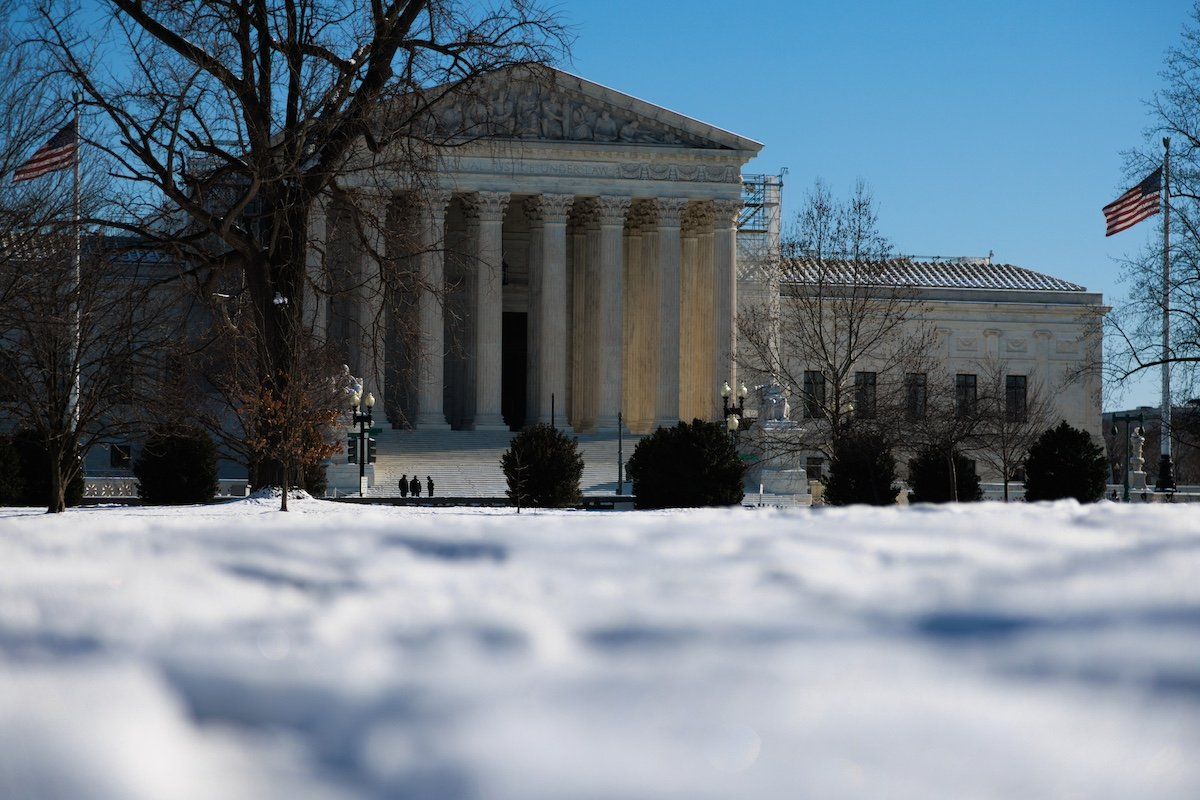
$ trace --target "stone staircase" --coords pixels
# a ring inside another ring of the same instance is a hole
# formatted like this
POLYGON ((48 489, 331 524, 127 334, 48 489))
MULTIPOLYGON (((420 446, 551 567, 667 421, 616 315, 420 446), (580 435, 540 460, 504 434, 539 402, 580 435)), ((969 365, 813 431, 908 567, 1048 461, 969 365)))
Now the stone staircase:
MULTIPOLYGON (((505 497, 506 484, 499 460, 515 434, 507 431, 451 431, 399 430, 386 428, 376 437, 377 445, 377 461, 374 465, 374 483, 366 492, 366 497, 399 497, 398 479, 403 474, 419 476, 424 496, 426 475, 433 477, 437 497, 505 497)), ((578 436, 585 465, 581 486, 584 495, 614 495, 617 487, 618 436, 613 432, 578 436)), ((623 457, 627 461, 640 437, 627 433, 623 436, 623 457)), ((631 489, 626 481, 623 491, 628 495, 631 489)))

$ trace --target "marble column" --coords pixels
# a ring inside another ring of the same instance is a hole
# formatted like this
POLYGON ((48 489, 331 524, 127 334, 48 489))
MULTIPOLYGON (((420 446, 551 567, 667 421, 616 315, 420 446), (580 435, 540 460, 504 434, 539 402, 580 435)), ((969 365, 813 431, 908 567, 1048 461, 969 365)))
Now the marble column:
POLYGON ((445 274, 444 267, 445 245, 445 211, 451 197, 451 192, 438 190, 425 193, 418 198, 419 229, 418 320, 417 388, 418 398, 417 429, 449 429, 443 408, 444 386, 444 359, 445 353, 444 326, 445 274))
POLYGON ((643 433, 648 431, 654 415, 653 387, 655 383, 654 352, 656 347, 657 317, 654 310, 653 276, 648 270, 645 257, 648 228, 654 223, 653 209, 647 200, 633 202, 628 215, 625 240, 624 311, 624 346, 623 408, 626 428, 636 433, 643 433))
POLYGON ((742 200, 719 199, 712 202, 714 217, 712 255, 713 271, 714 343, 713 352, 713 372, 714 382, 719 384, 727 380, 731 386, 738 386, 736 365, 737 343, 736 317, 737 311, 737 217, 743 207, 742 200))
POLYGON ((313 201, 308 218, 306 258, 306 276, 303 313, 305 324, 310 330, 314 341, 322 343, 326 341, 328 333, 328 310, 329 290, 328 271, 325 266, 327 261, 327 250, 328 208, 323 198, 318 198, 313 201))
POLYGON ((677 418, 688 422, 697 415, 694 409, 697 355, 700 351, 695 320, 698 311, 699 289, 697 284, 698 236, 695 206, 689 206, 685 211, 682 224, 680 272, 679 367, 679 380, 680 392, 677 418))
POLYGON ((590 308, 588 266, 588 239, 586 201, 577 201, 572 212, 572 232, 569 237, 572 250, 572 274, 571 367, 569 419, 576 430, 587 429, 588 421, 595 417, 591 414, 587 387, 591 361, 589 347, 592 341, 589 337, 589 316, 590 308))
POLYGON ((378 195, 361 195, 358 203, 363 238, 358 269, 358 293, 359 371, 364 383, 364 392, 373 394, 376 400, 376 413, 381 423, 387 419, 385 395, 386 333, 387 327, 385 285, 383 275, 386 238, 384 233, 387 226, 390 197, 378 195))
POLYGON ((528 351, 532 377, 528 421, 550 424, 553 408, 554 424, 569 429, 570 425, 566 412, 569 347, 567 316, 566 231, 567 215, 575 196, 566 194, 543 194, 527 199, 525 207, 530 229, 530 335, 528 351))
POLYGON ((625 217, 631 202, 630 197, 602 196, 598 198, 598 239, 597 280, 594 286, 598 352, 596 426, 597 430, 611 430, 617 427, 618 413, 622 412, 623 316, 623 282, 624 229, 625 217))
POLYGON ((716 344, 715 329, 712 211, 711 204, 707 204, 697 239, 697 262, 696 267, 697 303, 693 320, 696 331, 697 353, 706 355, 696 358, 695 386, 696 396, 696 415, 703 419, 719 420, 721 409, 718 387, 724 379, 713 374, 715 360, 711 355, 716 344))
POLYGON ((657 387, 655 409, 655 427, 676 425, 679 420, 680 402, 680 308, 681 216, 688 201, 681 198, 660 198, 655 201, 657 214, 657 258, 655 287, 656 309, 658 316, 658 342, 657 387))
POLYGON ((473 322, 473 346, 471 356, 471 373, 473 377, 474 399, 472 429, 477 430, 505 430, 501 408, 502 321, 503 304, 502 271, 502 233, 504 214, 511 195, 506 192, 477 192, 465 197, 469 236, 472 241, 474 268, 472 280, 470 305, 473 322))

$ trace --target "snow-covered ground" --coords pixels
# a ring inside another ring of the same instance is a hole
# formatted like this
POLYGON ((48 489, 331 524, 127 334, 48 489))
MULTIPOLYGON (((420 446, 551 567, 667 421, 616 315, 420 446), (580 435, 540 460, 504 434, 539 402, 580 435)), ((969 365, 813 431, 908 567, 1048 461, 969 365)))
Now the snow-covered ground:
POLYGON ((246 500, 207 508, 77 510, 57 517, 0 509, 0 798, 110 800, 373 798, 536 800, 803 798, 1200 798, 1200 523, 1191 507, 1045 506, 652 513, 526 513, 396 509, 301 501, 285 516, 269 501, 246 500))

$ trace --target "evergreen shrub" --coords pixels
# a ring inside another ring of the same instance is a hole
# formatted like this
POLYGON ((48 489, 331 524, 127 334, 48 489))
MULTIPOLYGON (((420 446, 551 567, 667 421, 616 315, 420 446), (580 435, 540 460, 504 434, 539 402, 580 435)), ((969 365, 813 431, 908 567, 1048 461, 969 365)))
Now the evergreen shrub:
POLYGON ((709 422, 694 419, 690 424, 680 421, 676 427, 661 427, 638 443, 628 463, 628 475, 633 488, 636 507, 641 509, 687 507, 726 506, 739 504, 744 496, 743 483, 746 467, 739 456, 735 441, 723 423, 709 422))
POLYGON ((507 495, 516 505, 553 508, 572 507, 581 502, 581 481, 584 464, 576 439, 545 423, 528 426, 512 438, 509 449, 501 456, 501 466, 507 482, 507 495))
POLYGON ((1102 447, 1094 441, 1088 432, 1074 428, 1063 421, 1058 426, 1043 433, 1031 448, 1025 465, 1026 475, 1025 500, 1032 501, 1073 498, 1082 503, 1096 502, 1104 497, 1108 475, 1108 467, 1102 447))
POLYGON ((204 503, 212 500, 218 490, 217 449, 211 437, 202 429, 191 427, 158 428, 150 434, 133 468, 139 483, 139 494, 147 503, 161 505, 204 503))
MULTIPOLYGON (((949 462, 943 449, 927 448, 909 461, 909 480, 912 490, 909 501, 916 503, 945 503, 954 501, 949 462)), ((973 461, 955 451, 953 455, 958 502, 977 502, 982 500, 983 496, 979 478, 973 461)))
POLYGON ((831 505, 867 504, 880 506, 894 504, 897 495, 896 480, 896 463, 889 444, 885 438, 875 433, 864 433, 843 436, 834 448, 830 460, 830 474, 824 493, 825 501, 831 505))
MULTIPOLYGON (((11 438, 12 445, 17 452, 20 464, 22 491, 18 504, 25 506, 48 506, 51 501, 50 457, 41 435, 35 431, 26 429, 18 432, 11 438)), ((80 505, 83 499, 84 485, 82 470, 78 469, 66 488, 65 497, 65 504, 69 507, 80 505)), ((78 454, 65 454, 64 459, 79 458, 78 454)))
POLYGON ((24 484, 19 453, 9 437, 0 437, 0 506, 13 506, 21 504, 24 498, 24 484))

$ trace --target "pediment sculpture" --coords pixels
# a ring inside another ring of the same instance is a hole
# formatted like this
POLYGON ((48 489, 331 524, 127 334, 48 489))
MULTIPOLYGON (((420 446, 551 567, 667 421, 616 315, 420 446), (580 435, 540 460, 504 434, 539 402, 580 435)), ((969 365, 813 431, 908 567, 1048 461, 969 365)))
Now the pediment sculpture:
POLYGON ((471 95, 444 100, 430 115, 429 133, 453 137, 460 134, 465 138, 510 138, 535 140, 667 145, 713 148, 719 145, 660 122, 582 94, 531 82, 510 82, 483 88, 471 95))

